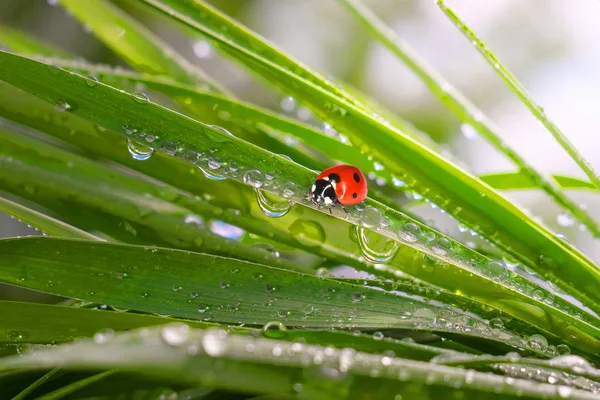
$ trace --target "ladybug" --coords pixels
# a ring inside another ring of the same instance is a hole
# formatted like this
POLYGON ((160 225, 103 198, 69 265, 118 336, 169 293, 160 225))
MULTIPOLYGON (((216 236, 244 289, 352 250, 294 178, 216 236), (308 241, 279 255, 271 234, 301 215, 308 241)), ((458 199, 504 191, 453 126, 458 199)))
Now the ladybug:
POLYGON ((309 190, 308 198, 320 208, 324 205, 328 207, 331 214, 331 207, 338 204, 345 205, 353 205, 361 202, 366 198, 368 190, 367 182, 364 175, 358 168, 348 165, 339 165, 327 169, 319 174, 309 190))

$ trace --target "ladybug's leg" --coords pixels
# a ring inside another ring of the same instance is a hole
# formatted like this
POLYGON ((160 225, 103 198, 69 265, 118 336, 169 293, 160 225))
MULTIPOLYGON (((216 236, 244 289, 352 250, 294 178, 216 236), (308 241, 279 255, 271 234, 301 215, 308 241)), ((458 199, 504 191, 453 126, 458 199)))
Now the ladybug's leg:
POLYGON ((347 209, 346 208, 342 206, 342 208, 341 206, 342 210, 346 213, 349 213, 347 209))
POLYGON ((329 212, 332 216, 333 212, 332 214, 332 210, 333 209, 329 208, 329 212))

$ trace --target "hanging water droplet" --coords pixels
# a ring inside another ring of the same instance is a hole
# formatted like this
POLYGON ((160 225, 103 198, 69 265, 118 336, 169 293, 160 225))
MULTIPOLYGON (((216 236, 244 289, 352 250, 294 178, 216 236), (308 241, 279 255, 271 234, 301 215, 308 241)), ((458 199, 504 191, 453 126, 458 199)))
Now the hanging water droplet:
POLYGON ((145 93, 139 92, 135 92, 132 94, 136 103, 141 104, 146 104, 150 102, 149 98, 145 93))
POLYGON ((396 241, 362 227, 355 226, 356 235, 360 250, 367 260, 373 263, 382 263, 391 260, 399 249, 399 243, 396 241))
MULTIPOLYGON (((223 180, 227 179, 227 177, 223 175, 213 172, 217 170, 209 169, 206 169, 199 166, 198 166, 198 168, 203 174, 206 178, 213 180, 223 180)), ((216 163, 211 165, 216 166, 216 163)), ((209 160, 209 167, 210 169, 210 162, 209 160)))
POLYGON ((519 266, 520 264, 520 262, 515 258, 509 254, 508 253, 504 253, 502 259, 503 257, 503 262, 505 263, 508 268, 514 268, 519 266))
POLYGON ((142 161, 147 160, 154 154, 154 149, 150 147, 136 142, 127 138, 127 147, 129 152, 134 159, 142 161))
MULTIPOLYGON (((216 125, 208 125, 212 128, 216 130, 226 134, 230 136, 234 136, 231 132, 224 128, 220 126, 216 125)), ((223 118, 221 119, 225 119, 227 118, 223 118)))
POLYGON ((55 111, 59 112, 63 112, 67 111, 71 108, 69 104, 65 101, 61 99, 60 99, 55 102, 54 107, 55 111))
POLYGON ((264 325, 262 330, 264 336, 271 338, 284 338, 287 334, 287 327, 282 323, 278 321, 271 321, 264 325))
POLYGON ((263 175, 260 171, 256 170, 249 170, 244 174, 243 178, 243 182, 256 188, 259 188, 263 186, 263 175))
POLYGON ((422 233, 421 228, 417 225, 413 223, 409 222, 404 225, 399 231, 399 237, 404 240, 408 242, 415 242, 421 237, 422 233))
POLYGON ((548 343, 547 339, 543 336, 539 334, 533 334, 535 335, 531 335, 528 339, 528 347, 534 350, 540 351, 542 352, 546 351, 547 347, 548 347, 548 343))
POLYGON ((281 217, 285 215, 290 211, 291 207, 290 203, 287 201, 280 201, 277 197, 264 192, 259 189, 255 188, 255 192, 258 205, 261 210, 266 216, 271 217, 281 217))

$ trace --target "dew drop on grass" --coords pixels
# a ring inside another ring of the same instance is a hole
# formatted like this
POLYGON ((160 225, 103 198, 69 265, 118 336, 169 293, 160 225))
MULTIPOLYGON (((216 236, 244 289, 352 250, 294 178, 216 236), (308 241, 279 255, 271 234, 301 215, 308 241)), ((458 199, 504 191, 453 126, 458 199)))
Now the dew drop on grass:
POLYGON ((492 318, 489 322, 490 329, 491 328, 495 330, 499 330, 504 328, 504 325, 501 319, 499 318, 492 318))
POLYGON ((287 201, 278 201, 275 196, 269 194, 260 190, 260 189, 255 188, 255 192, 258 205, 261 210, 266 216, 271 217, 281 217, 285 215, 290 211, 291 207, 290 203, 287 201))
POLYGON ((398 234, 400 238, 408 242, 415 242, 421 237, 422 233, 421 228, 417 225, 411 222, 407 223, 400 229, 398 234))
POLYGON ((88 87, 92 88, 96 87, 99 82, 98 78, 95 76, 90 75, 89 77, 88 75, 86 81, 85 79, 85 83, 88 87))
POLYGON ((381 212, 377 209, 372 207, 367 207, 362 211, 360 215, 360 220, 363 227, 370 228, 375 228, 380 226, 382 220, 382 216, 381 212))
POLYGON ((200 227, 204 226, 204 220, 199 216, 195 214, 188 214, 184 219, 184 223, 187 224, 196 226, 200 227))
POLYGON ((227 344, 224 338, 226 336, 226 332, 222 330, 210 330, 202 337, 202 345, 204 352, 208 355, 212 357, 220 357, 224 355, 227 350, 227 344))
POLYGON ((280 102, 280 106, 283 111, 289 113, 291 113, 295 111, 296 107, 296 102, 294 98, 290 96, 285 96, 287 97, 282 98, 280 102))
POLYGON ((502 263, 495 261, 493 261, 488 263, 482 267, 482 271, 485 276, 497 282, 502 283, 506 281, 509 278, 508 271, 502 263))
POLYGON ((200 40, 193 45, 193 51, 196 56, 197 57, 201 59, 205 59, 210 57, 212 53, 212 46, 209 41, 204 40, 200 40))
POLYGON ((382 340, 384 338, 384 334, 382 332, 378 331, 377 331, 372 334, 373 339, 374 339, 378 341, 382 340))
POLYGON ((147 160, 154 154, 154 149, 150 147, 136 142, 127 138, 127 147, 129 152, 134 159, 142 161, 147 160))
POLYGON ((205 313, 211 308, 207 305, 203 304, 199 304, 197 310, 198 308, 198 312, 203 313, 205 313))
POLYGON ((476 129, 471 125, 467 123, 463 123, 460 128, 462 135, 467 139, 472 140, 476 139, 478 134, 476 129))
POLYGON ((209 160, 208 167, 210 169, 201 168, 203 167, 198 166, 198 168, 203 174, 206 178, 213 180, 225 180, 226 178, 227 177, 223 175, 216 172, 215 173, 216 169, 211 169, 211 165, 216 167, 216 164, 211 164, 211 160, 209 160))
POLYGON ((352 293, 351 298, 353 302, 360 302, 363 298, 364 297, 362 293, 357 291, 352 293))
POLYGON ((222 163, 218 157, 213 158, 209 159, 207 164, 209 169, 213 170, 217 170, 222 167, 222 163))
POLYGON ((434 323, 436 318, 435 314, 432 310, 425 308, 420 308, 413 313, 413 322, 416 327, 421 328, 430 327, 434 323))
POLYGON ((529 348, 530 348, 534 350, 543 352, 547 350, 548 344, 548 343, 547 339, 543 336, 539 334, 534 334, 529 337, 527 343, 529 348))
POLYGON ((148 104, 150 100, 149 101, 149 97, 144 93, 140 92, 134 92, 133 95, 134 101, 139 104, 148 104))
POLYGON ((70 105, 64 100, 60 99, 55 102, 54 107, 55 111, 59 112, 63 112, 67 111, 71 108, 70 105))
POLYGON ((329 269, 322 267, 320 268, 318 268, 315 273, 316 276, 323 279, 331 277, 331 273, 329 269))
POLYGON ((573 226, 575 222, 574 218, 570 215, 566 213, 561 213, 557 215, 557 222, 560 226, 564 227, 568 227, 573 226))
POLYGON ((263 186, 263 182, 264 180, 263 175, 260 171, 256 170, 249 170, 244 174, 243 178, 243 182, 256 188, 259 188, 263 186))
POLYGON ((360 250, 364 257, 369 261, 373 263, 382 263, 388 261, 394 257, 399 248, 399 243, 396 241, 362 227, 356 226, 356 236, 360 250))
POLYGON ((168 141, 166 141, 161 144, 160 149, 163 152, 167 154, 172 156, 176 154, 177 152, 177 146, 174 142, 168 141))
POLYGON ((111 340, 114 336, 115 332, 111 329, 105 329, 99 331, 94 334, 93 338, 94 342, 98 344, 102 344, 106 343, 111 340))
POLYGON ((556 346, 557 354, 560 356, 569 355, 571 351, 569 346, 565 344, 558 344, 560 345, 556 346))
POLYGON ((452 250, 452 244, 449 239, 444 238, 440 238, 436 240, 432 244, 431 248, 434 253, 441 256, 445 256, 449 254, 452 250))
POLYGON ((282 322, 276 321, 271 321, 263 326, 262 331, 264 336, 270 338, 284 338, 287 334, 287 328, 282 322))
POLYGON ((557 392, 560 398, 564 398, 567 399, 571 397, 573 393, 574 389, 568 386, 561 385, 556 388, 557 392))

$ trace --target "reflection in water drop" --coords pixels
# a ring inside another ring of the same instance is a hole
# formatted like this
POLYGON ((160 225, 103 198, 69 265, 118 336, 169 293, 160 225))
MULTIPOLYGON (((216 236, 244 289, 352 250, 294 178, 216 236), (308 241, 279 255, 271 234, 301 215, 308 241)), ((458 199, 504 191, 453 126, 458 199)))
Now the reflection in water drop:
POLYGON ((127 138, 127 147, 129 152, 134 159, 143 161, 144 160, 148 160, 154 153, 154 149, 150 147, 136 142, 127 138))
POLYGON ((399 243, 396 241, 362 227, 355 226, 356 234, 360 250, 367 260, 374 263, 382 263, 391 260, 399 249, 399 243))
POLYGON ((255 191, 257 202, 261 210, 266 216, 273 217, 281 217, 285 215, 290 211, 291 207, 290 203, 287 201, 279 199, 279 202, 277 197, 265 192, 255 187, 255 191))

